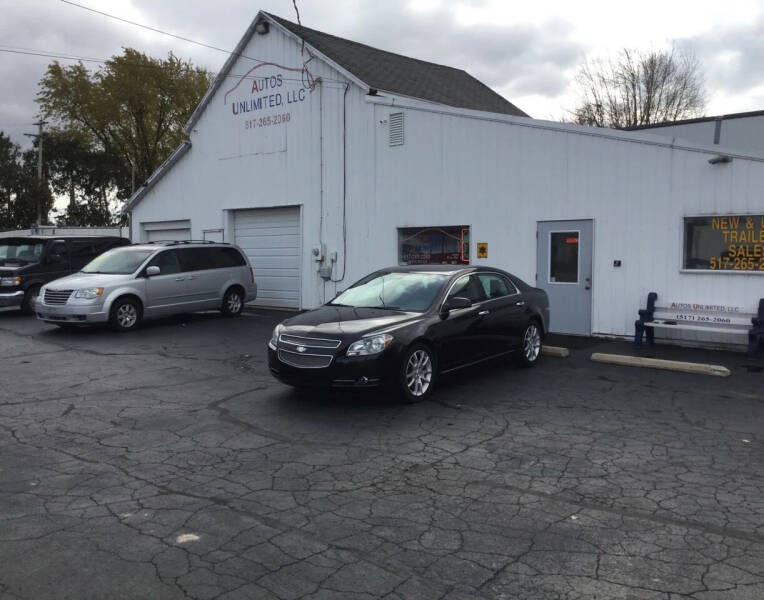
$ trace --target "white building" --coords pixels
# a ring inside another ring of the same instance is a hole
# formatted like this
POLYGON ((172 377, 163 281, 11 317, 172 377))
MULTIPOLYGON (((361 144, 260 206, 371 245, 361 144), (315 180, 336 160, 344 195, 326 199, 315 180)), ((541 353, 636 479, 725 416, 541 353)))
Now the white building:
POLYGON ((640 131, 668 137, 672 137, 704 145, 718 144, 723 146, 764 153, 764 110, 698 118, 629 128, 630 131, 640 131))
POLYGON ((188 139, 129 201, 133 239, 214 239, 235 242, 249 254, 259 283, 261 305, 299 309, 315 307, 374 269, 400 263, 453 261, 501 267, 550 292, 554 331, 584 334, 631 335, 638 310, 650 290, 667 300, 738 306, 752 310, 764 294, 764 259, 736 264, 727 247, 733 226, 745 232, 748 221, 711 220, 711 216, 751 216, 761 243, 745 241, 747 251, 764 253, 764 152, 679 141, 647 133, 616 131, 534 120, 463 71, 395 55, 309 29, 260 12, 186 126, 188 139))

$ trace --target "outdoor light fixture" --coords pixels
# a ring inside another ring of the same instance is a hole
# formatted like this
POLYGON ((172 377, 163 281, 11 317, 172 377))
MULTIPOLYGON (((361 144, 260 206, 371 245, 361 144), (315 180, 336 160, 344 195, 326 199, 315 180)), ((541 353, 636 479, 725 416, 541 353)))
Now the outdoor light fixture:
POLYGON ((255 30, 258 34, 263 35, 267 34, 269 31, 269 23, 264 20, 259 20, 255 26, 255 30))
POLYGON ((713 165, 720 164, 724 164, 732 162, 732 157, 725 155, 718 155, 708 160, 709 164, 713 165))

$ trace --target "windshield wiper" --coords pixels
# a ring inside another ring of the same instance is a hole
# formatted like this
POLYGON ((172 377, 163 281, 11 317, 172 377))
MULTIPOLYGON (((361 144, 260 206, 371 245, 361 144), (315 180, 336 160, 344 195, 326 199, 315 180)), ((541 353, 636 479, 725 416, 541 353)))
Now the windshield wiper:
POLYGON ((369 307, 370 308, 386 310, 403 310, 401 307, 388 305, 381 305, 377 306, 369 307))
POLYGON ((350 305, 339 303, 330 302, 326 305, 330 306, 345 307, 352 307, 354 306, 350 305))

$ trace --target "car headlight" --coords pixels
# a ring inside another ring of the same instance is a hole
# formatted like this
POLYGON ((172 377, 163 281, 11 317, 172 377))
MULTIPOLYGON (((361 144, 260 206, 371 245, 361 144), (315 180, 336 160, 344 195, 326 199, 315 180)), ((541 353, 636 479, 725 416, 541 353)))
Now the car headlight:
POLYGON ((85 288, 77 290, 75 294, 75 298, 90 299, 94 299, 103 295, 104 287, 95 287, 93 288, 85 288))
POLYGON ((282 324, 278 324, 274 329, 271 338, 269 342, 269 346, 274 350, 276 350, 279 337, 284 327, 282 324))
POLYGON ((387 348, 393 340, 393 336, 388 334, 379 334, 358 340, 350 345, 347 351, 347 356, 358 356, 378 354, 387 348))
POLYGON ((0 278, 0 286, 6 287, 10 287, 17 286, 21 285, 22 279, 20 276, 15 276, 11 277, 4 277, 0 278))

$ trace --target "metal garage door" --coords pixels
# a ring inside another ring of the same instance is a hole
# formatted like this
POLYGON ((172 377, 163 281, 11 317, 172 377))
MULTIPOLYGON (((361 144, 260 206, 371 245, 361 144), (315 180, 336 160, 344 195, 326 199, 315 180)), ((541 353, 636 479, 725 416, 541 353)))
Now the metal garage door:
POLYGON ((143 242, 160 241, 191 240, 191 225, 189 220, 178 220, 175 221, 142 222, 141 227, 142 233, 141 238, 143 242))
POLYGON ((299 207, 278 208, 243 210, 235 211, 234 219, 235 242, 246 253, 253 267, 258 288, 258 296, 256 305, 300 309, 300 268, 301 246, 300 217, 299 207))

